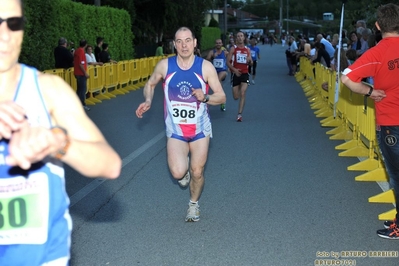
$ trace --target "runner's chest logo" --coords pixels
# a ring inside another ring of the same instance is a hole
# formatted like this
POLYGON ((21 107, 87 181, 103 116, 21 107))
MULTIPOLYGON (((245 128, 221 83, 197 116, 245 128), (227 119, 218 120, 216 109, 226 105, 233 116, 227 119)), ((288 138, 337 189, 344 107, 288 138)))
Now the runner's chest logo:
POLYGON ((186 81, 182 81, 177 84, 177 88, 178 88, 180 93, 177 97, 182 100, 187 100, 192 96, 191 91, 192 87, 193 87, 191 83, 186 81))

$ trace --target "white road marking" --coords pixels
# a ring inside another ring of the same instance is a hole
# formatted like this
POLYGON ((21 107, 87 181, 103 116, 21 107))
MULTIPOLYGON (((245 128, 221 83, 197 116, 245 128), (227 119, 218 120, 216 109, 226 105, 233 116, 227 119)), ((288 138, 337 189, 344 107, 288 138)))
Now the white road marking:
MULTIPOLYGON (((74 206, 76 204, 90 193, 107 180, 107 179, 96 178, 84 187, 71 196, 70 197, 70 207, 74 206)), ((166 132, 162 131, 149 141, 133 152, 124 158, 123 157, 122 164, 122 168, 133 161, 135 159, 159 141, 165 137, 165 133, 166 132)))

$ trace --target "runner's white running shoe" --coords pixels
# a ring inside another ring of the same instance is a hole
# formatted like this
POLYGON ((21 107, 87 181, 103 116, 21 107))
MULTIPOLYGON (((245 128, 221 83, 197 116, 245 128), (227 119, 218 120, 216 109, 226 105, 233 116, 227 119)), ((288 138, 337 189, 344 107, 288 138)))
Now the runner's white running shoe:
POLYGON ((190 202, 189 205, 189 207, 187 211, 187 215, 185 219, 186 222, 195 222, 199 221, 200 217, 199 203, 194 203, 194 204, 190 202))
POLYGON ((189 170, 188 170, 184 177, 182 179, 178 180, 179 185, 182 187, 187 187, 189 185, 191 177, 190 172, 189 170))
POLYGON ((188 168, 187 172, 183 178, 179 180, 178 181, 179 185, 182 187, 187 187, 189 185, 191 178, 189 166, 189 156, 187 159, 188 163, 186 164, 188 164, 188 168))

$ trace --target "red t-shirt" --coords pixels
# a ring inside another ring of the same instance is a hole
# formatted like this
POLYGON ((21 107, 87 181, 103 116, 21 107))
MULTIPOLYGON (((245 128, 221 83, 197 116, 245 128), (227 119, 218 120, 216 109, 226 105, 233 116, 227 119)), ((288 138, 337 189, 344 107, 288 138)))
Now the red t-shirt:
POLYGON ((234 68, 235 68, 239 69, 241 73, 248 73, 248 63, 247 59, 251 56, 251 54, 248 48, 245 46, 241 48, 240 48, 236 46, 233 55, 234 59, 233 64, 234 68))
POLYGON ((380 90, 384 90, 387 96, 379 102, 375 102, 376 114, 376 121, 378 125, 387 126, 399 125, 399 41, 399 37, 388 37, 382 39, 376 46, 369 49, 365 53, 343 72, 349 79, 355 82, 360 82, 362 78, 369 77, 373 77, 374 81, 374 88, 380 90))
POLYGON ((78 76, 85 76, 85 73, 81 70, 80 65, 83 65, 85 70, 87 70, 87 65, 85 53, 84 49, 81 47, 79 47, 76 51, 75 49, 74 58, 74 74, 78 76))

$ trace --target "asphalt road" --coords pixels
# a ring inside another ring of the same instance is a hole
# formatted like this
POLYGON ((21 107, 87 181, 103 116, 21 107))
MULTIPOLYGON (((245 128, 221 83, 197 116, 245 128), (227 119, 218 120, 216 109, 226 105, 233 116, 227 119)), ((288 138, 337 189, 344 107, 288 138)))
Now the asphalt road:
POLYGON ((326 264, 335 257, 344 265, 398 265, 399 242, 379 238, 375 231, 382 228, 382 222, 378 220, 378 214, 393 209, 391 204, 369 204, 368 198, 381 192, 381 188, 374 182, 357 182, 353 179, 360 173, 346 171, 348 166, 358 162, 359 158, 342 158, 334 148, 342 142, 328 140, 327 128, 322 128, 295 78, 288 75, 284 50, 280 45, 273 46, 259 45, 261 53, 255 85, 249 86, 242 124, 235 121, 238 105, 233 99, 228 81, 223 82, 227 97, 227 111, 222 113, 218 107, 211 107, 211 118, 213 122, 213 132, 205 174, 206 183, 200 202, 202 219, 196 223, 184 223, 190 191, 180 188, 171 177, 167 167, 163 118, 162 88, 157 87, 152 108, 142 119, 137 119, 134 112, 143 99, 141 89, 94 106, 88 113, 123 159, 122 175, 116 180, 110 181, 84 178, 66 166, 67 190, 71 198, 71 212, 74 223, 71 266, 98 266, 102 265, 129 266, 183 265, 238 266, 254 265, 287 266, 313 265, 321 258, 326 264), (394 251, 394 258, 373 257, 373 251, 394 251), (350 253, 346 251, 362 251, 350 253))

